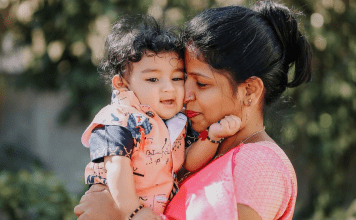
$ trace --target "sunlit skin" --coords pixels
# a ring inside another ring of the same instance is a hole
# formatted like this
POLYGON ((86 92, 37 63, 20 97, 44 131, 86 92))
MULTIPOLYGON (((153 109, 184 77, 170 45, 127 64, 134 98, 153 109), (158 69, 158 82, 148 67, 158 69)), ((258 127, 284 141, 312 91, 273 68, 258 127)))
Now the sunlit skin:
MULTIPOLYGON (((227 74, 218 73, 206 63, 197 58, 196 52, 188 49, 185 52, 185 64, 187 75, 185 87, 185 92, 187 114, 191 121, 193 129, 198 132, 202 132, 210 125, 228 115, 234 115, 241 118, 241 123, 240 130, 234 135, 226 138, 218 147, 217 154, 224 154, 242 142, 247 137, 251 136, 255 132, 263 129, 263 115, 261 111, 261 100, 263 96, 263 90, 264 88, 262 80, 256 77, 247 80, 239 85, 236 93, 233 93, 227 74), (252 99, 251 105, 247 102, 252 99)), ((249 219, 260 220, 261 218, 255 210, 248 206, 238 203, 237 206, 239 219, 249 219)), ((274 141, 264 132, 248 140, 254 142, 263 140, 274 141)))
POLYGON ((194 100, 187 101, 186 106, 187 114, 191 121, 193 129, 198 132, 202 132, 210 125, 218 121, 224 117, 232 114, 241 117, 241 106, 241 101, 238 96, 234 96, 228 79, 223 75, 217 73, 206 63, 197 58, 195 53, 188 50, 185 51, 185 60, 187 76, 185 86, 187 98, 190 94, 194 96, 194 100))
MULTIPOLYGON (((263 96, 263 90, 264 88, 262 80, 256 77, 247 80, 239 85, 236 93, 233 93, 227 74, 223 74, 223 72, 218 72, 201 59, 198 59, 196 51, 187 48, 185 52, 185 64, 187 76, 185 84, 185 89, 186 109, 190 118, 193 129, 198 132, 202 132, 214 123, 229 115, 233 115, 238 116, 241 120, 240 130, 233 136, 225 138, 225 141, 219 146, 217 154, 226 153, 232 146, 236 146, 243 140, 255 132, 263 129, 263 117, 261 105, 263 96), (246 104, 250 98, 252 101, 251 105, 246 104), (187 97, 195 97, 191 100, 187 97)), ((265 132, 260 133, 265 139, 272 140, 265 132)))
MULTIPOLYGON (((142 105, 148 105, 163 119, 168 119, 172 117, 182 110, 184 95, 184 71, 183 60, 179 58, 178 54, 171 52, 165 52, 157 54, 149 51, 142 56, 140 61, 131 63, 126 74, 122 77, 117 75, 113 77, 112 82, 116 90, 127 89, 134 93, 142 105)), ((122 217, 118 219, 128 219, 129 216, 140 204, 136 191, 130 158, 119 156, 105 156, 104 161, 105 167, 107 171, 107 185, 109 186, 111 194, 120 211, 118 216, 122 217)))
MULTIPOLYGON (((239 85, 236 93, 233 93, 227 76, 218 73, 211 68, 208 64, 203 62, 196 58, 196 54, 188 50, 185 52, 185 61, 187 76, 185 87, 186 108, 194 129, 199 132, 203 131, 209 126, 227 116, 234 115, 241 118, 241 124, 240 129, 236 134, 226 138, 218 147, 217 154, 223 154, 235 147, 243 140, 263 128, 263 117, 261 105, 262 101, 264 88, 262 80, 256 77, 247 80, 239 85), (252 100, 251 104, 247 104, 249 99, 252 100), (188 97, 194 97, 189 100, 188 97)), ((79 204, 75 208, 75 212, 79 219, 101 219, 105 216, 117 216, 119 211, 113 208, 113 202, 110 195, 101 193, 100 194, 94 193, 108 190, 107 186, 95 185, 89 189, 89 193, 83 196, 79 204), (108 205, 98 209, 96 205, 98 203, 108 203, 108 205), (102 217, 96 218, 96 213, 101 213, 102 217)), ((237 206, 239 219, 252 219, 257 220, 262 219, 255 210, 248 206, 238 203, 237 206)), ((160 217, 153 214, 152 210, 148 208, 143 208, 144 212, 140 211, 137 215, 137 219, 160 219, 160 217)), ((248 142, 266 141, 273 141, 264 131, 255 136, 250 138, 248 142)))
MULTIPOLYGON (((172 117, 182 110, 183 106, 184 92, 184 69, 183 60, 179 58, 177 54, 173 52, 163 52, 156 55, 152 52, 147 52, 139 62, 133 63, 131 65, 130 72, 126 78, 128 80, 122 80, 129 90, 134 92, 141 104, 148 105, 163 119, 168 119, 172 117)), ((115 76, 113 80, 113 86, 119 88, 121 80, 119 76, 115 76)))

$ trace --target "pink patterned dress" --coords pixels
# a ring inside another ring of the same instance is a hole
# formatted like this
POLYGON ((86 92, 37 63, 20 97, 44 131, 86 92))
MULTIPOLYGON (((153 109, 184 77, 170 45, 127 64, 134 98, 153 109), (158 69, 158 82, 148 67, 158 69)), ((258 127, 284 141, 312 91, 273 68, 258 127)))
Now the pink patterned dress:
POLYGON ((242 144, 227 153, 209 164, 201 170, 187 178, 181 185, 178 193, 169 204, 164 212, 167 219, 192 220, 238 219, 238 213, 237 204, 243 204, 252 208, 260 215, 263 220, 288 220, 292 219, 297 195, 297 182, 294 169, 289 159, 280 147, 271 142, 265 141, 256 143, 242 144))

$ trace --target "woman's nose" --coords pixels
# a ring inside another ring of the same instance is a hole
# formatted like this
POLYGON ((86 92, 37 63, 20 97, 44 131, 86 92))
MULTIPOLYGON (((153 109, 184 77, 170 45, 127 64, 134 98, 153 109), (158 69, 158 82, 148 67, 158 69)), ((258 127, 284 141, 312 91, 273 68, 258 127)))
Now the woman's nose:
POLYGON ((186 91, 184 99, 184 103, 188 103, 187 102, 195 100, 195 94, 191 91, 186 91))

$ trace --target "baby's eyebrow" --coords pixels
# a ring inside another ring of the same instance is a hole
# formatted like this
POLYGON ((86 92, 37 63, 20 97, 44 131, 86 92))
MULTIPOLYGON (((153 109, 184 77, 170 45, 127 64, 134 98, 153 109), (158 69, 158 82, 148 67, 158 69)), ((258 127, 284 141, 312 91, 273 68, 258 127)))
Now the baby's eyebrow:
POLYGON ((161 71, 157 69, 152 69, 148 68, 143 70, 142 69, 141 73, 145 73, 154 72, 161 72, 161 71))
POLYGON ((184 72, 184 68, 177 68, 172 72, 178 72, 176 71, 183 72, 184 72))

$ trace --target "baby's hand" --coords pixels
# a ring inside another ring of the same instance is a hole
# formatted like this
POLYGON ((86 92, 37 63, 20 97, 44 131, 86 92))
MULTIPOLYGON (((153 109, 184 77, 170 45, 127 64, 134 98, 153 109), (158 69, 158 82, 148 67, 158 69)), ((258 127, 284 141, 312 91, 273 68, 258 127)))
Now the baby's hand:
POLYGON ((212 124, 209 128, 208 135, 210 139, 215 140, 219 140, 219 139, 234 135, 235 133, 239 131, 241 124, 241 120, 239 117, 232 115, 228 115, 230 116, 224 116, 226 117, 221 120, 220 119, 220 124, 219 122, 212 124))

